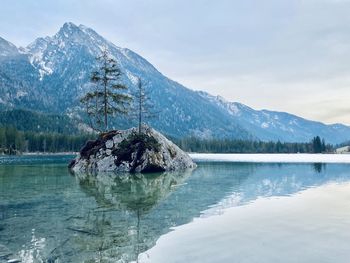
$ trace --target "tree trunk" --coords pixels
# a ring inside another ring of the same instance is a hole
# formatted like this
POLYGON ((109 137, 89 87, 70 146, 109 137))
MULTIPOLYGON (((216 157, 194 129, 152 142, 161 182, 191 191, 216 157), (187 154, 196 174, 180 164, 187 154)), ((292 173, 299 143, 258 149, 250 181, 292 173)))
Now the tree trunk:
POLYGON ((104 117, 105 127, 105 131, 108 131, 108 124, 107 107, 107 87, 108 83, 107 74, 107 57, 105 57, 104 60, 104 117))
POLYGON ((139 79, 139 134, 141 134, 142 118, 142 88, 141 79, 139 79))

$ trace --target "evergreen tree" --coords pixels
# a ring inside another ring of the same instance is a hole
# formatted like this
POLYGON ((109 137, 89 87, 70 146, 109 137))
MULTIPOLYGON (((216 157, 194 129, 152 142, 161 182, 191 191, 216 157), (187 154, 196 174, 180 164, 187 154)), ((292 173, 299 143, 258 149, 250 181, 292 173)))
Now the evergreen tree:
POLYGON ((81 100, 81 103, 85 106, 91 128, 100 132, 109 130, 109 116, 117 114, 127 114, 127 108, 132 98, 124 91, 128 88, 119 82, 122 74, 122 72, 118 67, 116 61, 111 57, 106 49, 104 49, 101 56, 96 58, 99 63, 99 67, 98 70, 93 72, 91 77, 91 81, 94 85, 94 89, 86 94, 81 100))
POLYGON ((5 149, 7 144, 6 139, 5 128, 1 128, 0 126, 0 147, 1 149, 5 149))
POLYGON ((6 146, 9 151, 12 152, 15 150, 15 140, 18 132, 14 127, 10 126, 11 127, 6 127, 5 131, 6 141, 6 146))
POLYGON ((23 132, 18 132, 16 129, 15 145, 15 150, 20 153, 24 151, 25 142, 25 138, 24 137, 23 132))
POLYGON ((322 145, 322 144, 321 140, 319 136, 317 136, 312 139, 313 152, 316 153, 321 153, 323 148, 322 145))
POLYGON ((322 152, 326 152, 326 145, 324 137, 322 140, 321 151, 322 152))
POLYGON ((133 112, 135 113, 131 116, 138 119, 138 131, 140 135, 142 126, 146 119, 149 119, 155 117, 157 113, 154 109, 154 105, 151 103, 149 95, 147 91, 146 92, 146 87, 142 82, 140 78, 138 78, 138 84, 137 89, 134 95, 134 107, 133 112))

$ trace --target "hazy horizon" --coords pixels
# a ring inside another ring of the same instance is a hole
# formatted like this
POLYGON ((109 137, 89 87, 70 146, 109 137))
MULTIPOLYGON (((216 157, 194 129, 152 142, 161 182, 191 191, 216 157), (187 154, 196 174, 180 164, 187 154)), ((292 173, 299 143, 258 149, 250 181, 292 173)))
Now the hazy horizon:
POLYGON ((350 56, 350 49, 347 45, 350 18, 346 11, 350 5, 350 1, 323 0, 319 1, 290 1, 283 3, 276 0, 262 3, 256 0, 247 1, 243 3, 199 1, 188 3, 184 1, 153 1, 146 3, 139 1, 128 2, 116 1, 60 1, 56 3, 19 1, 14 2, 4 0, 0 12, 3 21, 0 25, 0 36, 18 46, 25 46, 39 37, 51 36, 57 32, 64 22, 87 25, 117 46, 129 48, 144 57, 165 75, 191 89, 206 91, 214 95, 219 95, 230 101, 237 101, 256 109, 264 109, 289 112, 308 119, 330 123, 342 123, 350 125, 349 112, 350 84, 348 60, 350 56))

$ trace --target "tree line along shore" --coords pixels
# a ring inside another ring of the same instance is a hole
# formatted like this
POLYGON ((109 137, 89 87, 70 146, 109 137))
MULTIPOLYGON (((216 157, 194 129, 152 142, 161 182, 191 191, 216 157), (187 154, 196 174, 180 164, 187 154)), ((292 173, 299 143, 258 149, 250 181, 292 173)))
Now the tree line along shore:
MULTIPOLYGON (((303 143, 277 142, 252 141, 225 139, 201 139, 196 137, 176 138, 168 137, 183 150, 189 152, 216 153, 320 153, 324 152, 327 153, 334 152, 335 146, 328 144, 318 136, 314 137, 310 142, 303 143)), ((72 135, 56 133, 41 133, 29 131, 21 131, 11 126, 0 127, 0 154, 16 155, 31 152, 49 153, 70 152, 76 152, 80 150, 88 140, 96 139, 97 134, 88 134, 72 135)))

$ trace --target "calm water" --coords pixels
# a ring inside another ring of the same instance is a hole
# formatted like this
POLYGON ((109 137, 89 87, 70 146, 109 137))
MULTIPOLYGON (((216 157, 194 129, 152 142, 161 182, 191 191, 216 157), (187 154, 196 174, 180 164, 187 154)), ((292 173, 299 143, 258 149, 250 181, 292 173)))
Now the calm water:
POLYGON ((66 166, 70 156, 20 157, 0 157, 0 263, 15 258, 26 262, 235 262, 350 262, 350 164, 283 164, 219 163, 201 162, 194 172, 142 175, 130 175, 100 174, 96 176, 83 175, 73 176, 68 173, 66 166))

